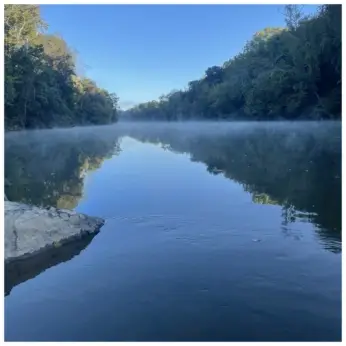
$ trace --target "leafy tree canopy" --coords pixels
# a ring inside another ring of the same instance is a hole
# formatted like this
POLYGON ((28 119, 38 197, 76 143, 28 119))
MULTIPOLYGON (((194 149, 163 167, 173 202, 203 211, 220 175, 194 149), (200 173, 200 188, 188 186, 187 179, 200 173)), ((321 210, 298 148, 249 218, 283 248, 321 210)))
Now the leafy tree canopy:
POLYGON ((308 17, 303 15, 300 7, 296 5, 287 5, 284 10, 286 28, 266 28, 254 34, 251 40, 245 44, 244 50, 221 66, 214 66, 207 69, 202 79, 189 82, 186 90, 172 92, 163 96, 158 100, 141 104, 123 113, 122 118, 133 120, 174 120, 207 119, 211 120, 226 119, 258 120, 335 119, 341 119, 341 5, 321 5, 315 15, 308 17))
POLYGON ((118 100, 117 96, 97 87, 96 83, 91 80, 77 76, 75 70, 76 56, 64 39, 56 35, 48 35, 44 33, 48 26, 40 17, 40 9, 38 5, 5 5, 5 128, 9 130, 27 128, 80 125, 87 124, 107 124, 117 120, 118 100))

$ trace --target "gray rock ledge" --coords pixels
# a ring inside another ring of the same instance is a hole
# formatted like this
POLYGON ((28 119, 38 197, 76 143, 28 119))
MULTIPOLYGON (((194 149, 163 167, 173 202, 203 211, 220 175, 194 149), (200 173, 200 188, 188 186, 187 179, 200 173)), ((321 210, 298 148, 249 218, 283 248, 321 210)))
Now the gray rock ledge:
POLYGON ((58 247, 73 240, 82 238, 85 235, 98 233, 100 229, 104 224, 104 220, 100 218, 92 217, 69 210, 52 208, 41 208, 15 202, 4 201, 5 219, 5 264, 15 260, 33 256, 43 251, 53 247, 58 247))

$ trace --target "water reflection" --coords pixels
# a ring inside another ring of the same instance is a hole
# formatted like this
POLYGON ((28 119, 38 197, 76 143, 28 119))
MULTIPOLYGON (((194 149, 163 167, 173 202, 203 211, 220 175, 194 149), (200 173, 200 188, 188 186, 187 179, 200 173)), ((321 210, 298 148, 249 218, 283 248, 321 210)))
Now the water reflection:
POLYGON ((92 135, 71 130, 37 131, 9 134, 5 141, 5 193, 9 200, 42 206, 52 206, 60 208, 72 209, 76 207, 83 194, 84 179, 86 174, 99 168, 104 160, 118 154, 120 150, 117 137, 104 139, 99 132, 92 135))
POLYGON ((75 208, 83 193, 83 181, 86 172, 99 168, 104 159, 120 154, 119 137, 127 135, 140 141, 154 143, 167 150, 179 153, 189 153, 191 161, 204 163, 208 172, 215 175, 220 174, 241 184, 244 190, 252 195, 252 202, 269 205, 280 205, 282 209, 282 231, 290 236, 290 224, 296 221, 314 223, 319 239, 329 251, 341 252, 341 123, 333 123, 265 124, 182 124, 120 125, 90 129, 77 129, 34 132, 22 134, 12 134, 5 140, 6 159, 5 164, 6 192, 9 199, 39 205, 50 205, 62 208, 75 208))
POLYGON ((74 242, 66 244, 58 248, 52 248, 33 257, 23 260, 15 261, 5 265, 5 296, 9 295, 12 289, 16 286, 35 277, 44 271, 56 265, 70 260, 81 253, 91 242, 95 235, 90 235, 74 242))
POLYGON ((192 161, 206 164, 208 172, 215 175, 221 174, 241 184, 246 192, 251 193, 254 203, 278 205, 282 206, 282 230, 289 235, 289 225, 295 221, 310 222, 316 224, 316 231, 321 241, 328 250, 335 252, 341 252, 341 129, 340 124, 330 123, 322 124, 310 123, 298 124, 274 125, 250 126, 240 129, 225 128, 218 135, 213 131, 195 132, 190 135, 179 130, 158 132, 149 131, 145 134, 136 132, 134 136, 138 139, 145 142, 157 143, 167 150, 184 153, 189 153, 192 161))
MULTIPOLYGON (((276 124, 125 124, 108 127, 12 134, 6 138, 6 177, 8 181, 7 193, 10 198, 38 204, 62 205, 66 195, 71 195, 79 211, 107 218, 105 227, 78 259, 45 272, 37 278, 16 287, 5 300, 6 340, 222 340, 340 340, 341 303, 340 256, 334 254, 341 251, 341 124, 324 123, 276 124), (98 173, 84 175, 97 158, 98 173), (102 160, 111 156, 111 160, 102 164, 102 160), (183 152, 189 155, 174 155, 183 152)), ((57 253, 55 258, 41 259, 28 267, 6 268, 6 285, 7 293, 15 285, 36 275, 43 269, 62 261, 57 253)), ((76 251, 72 250, 63 260, 68 260, 76 251)))

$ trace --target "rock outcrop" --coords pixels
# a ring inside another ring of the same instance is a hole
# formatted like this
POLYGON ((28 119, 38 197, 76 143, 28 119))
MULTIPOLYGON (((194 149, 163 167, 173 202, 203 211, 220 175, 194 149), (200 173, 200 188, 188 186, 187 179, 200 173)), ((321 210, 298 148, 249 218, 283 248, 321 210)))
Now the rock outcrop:
POLYGON ((58 247, 73 240, 82 238, 85 235, 98 233, 104 223, 103 219, 92 217, 69 210, 52 208, 40 208, 35 206, 31 206, 15 202, 4 201, 5 217, 5 264, 15 260, 30 257, 48 249, 54 247, 58 247))

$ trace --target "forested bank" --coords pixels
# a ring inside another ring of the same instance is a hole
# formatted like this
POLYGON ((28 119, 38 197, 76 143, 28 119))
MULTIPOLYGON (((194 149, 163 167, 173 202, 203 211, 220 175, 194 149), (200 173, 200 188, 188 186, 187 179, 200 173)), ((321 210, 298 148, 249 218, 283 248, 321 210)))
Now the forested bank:
POLYGON ((116 121, 120 114, 122 119, 137 120, 162 120, 166 121, 199 119, 200 120, 254 120, 341 119, 341 5, 321 5, 314 16, 305 18, 297 5, 288 5, 285 10, 286 28, 268 28, 256 33, 240 53, 220 66, 214 66, 207 69, 203 78, 189 82, 185 90, 173 91, 157 100, 141 104, 123 113, 118 108, 118 99, 116 95, 98 87, 95 82, 76 73, 76 55, 61 37, 47 33, 48 24, 41 18, 39 5, 5 5, 5 129, 9 130, 95 124, 107 124, 116 121))
POLYGON ((5 61, 5 130, 13 130, 27 128, 41 128, 59 126, 66 126, 90 124, 107 124, 117 120, 118 99, 116 95, 98 87, 95 82, 87 78, 81 77, 76 74, 76 57, 68 45, 61 37, 45 33, 48 27, 40 15, 40 9, 38 5, 5 5, 5 21, 4 25, 5 31, 4 45, 5 61))
POLYGON ((207 69, 203 78, 190 82, 185 90, 173 91, 167 95, 162 96, 159 100, 141 104, 125 112, 121 118, 131 120, 187 120, 194 119, 217 120, 221 119, 258 120, 341 119, 341 5, 325 5, 319 6, 317 13, 309 17, 304 16, 298 5, 287 5, 285 9, 286 28, 268 28, 256 33, 240 53, 220 66, 214 66, 207 69))

